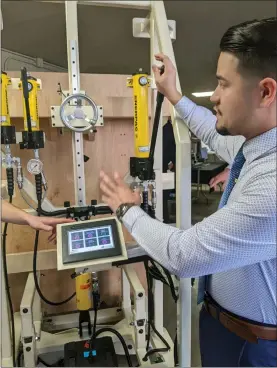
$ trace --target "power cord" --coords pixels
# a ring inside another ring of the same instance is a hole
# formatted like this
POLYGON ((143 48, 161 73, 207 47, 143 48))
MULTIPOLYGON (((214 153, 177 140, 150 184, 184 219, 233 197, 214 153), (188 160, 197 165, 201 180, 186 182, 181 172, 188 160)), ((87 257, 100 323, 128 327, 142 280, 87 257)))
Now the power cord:
MULTIPOLYGON (((4 228, 3 235, 2 233, 3 239, 3 264, 4 280, 7 297, 8 304, 10 313, 11 323, 12 352, 13 366, 14 367, 16 367, 15 345, 15 329, 14 312, 11 298, 9 282, 8 278, 7 261, 7 254, 6 243, 7 233, 8 223, 5 223, 4 228)), ((12 201, 12 196, 10 196, 9 198, 9 202, 11 205, 12 201)))
POLYGON ((96 331, 97 319, 97 314, 99 301, 99 297, 97 293, 93 293, 93 298, 94 314, 93 333, 90 340, 89 344, 90 348, 90 355, 92 351, 93 342, 97 337, 99 335, 102 333, 106 332, 110 332, 116 335, 120 341, 124 350, 124 351, 128 364, 129 367, 132 367, 132 363, 130 355, 128 349, 127 345, 122 336, 119 332, 114 329, 107 327, 100 329, 96 331))
MULTIPOLYGON (((47 299, 43 294, 40 288, 37 276, 37 258, 38 246, 39 234, 39 230, 36 230, 33 259, 33 271, 35 286, 38 293, 41 299, 46 303, 53 306, 59 306, 65 304, 75 297, 76 293, 75 291, 71 296, 64 300, 60 302, 54 302, 47 299)), ((41 216, 41 212, 42 190, 42 179, 41 174, 39 174, 35 176, 36 184, 36 190, 38 203, 38 207, 37 212, 38 212, 38 216, 41 216)))
POLYGON ((153 286, 153 278, 151 277, 151 273, 149 272, 149 268, 148 261, 144 261, 144 267, 145 265, 147 283, 148 291, 148 324, 147 343, 146 348, 147 352, 143 358, 143 361, 147 361, 149 356, 156 353, 166 352, 170 350, 170 346, 166 340, 163 337, 157 330, 154 323, 154 300, 152 288, 153 286), (165 348, 161 348, 153 349, 149 351, 150 342, 151 328, 164 344, 166 346, 165 348))

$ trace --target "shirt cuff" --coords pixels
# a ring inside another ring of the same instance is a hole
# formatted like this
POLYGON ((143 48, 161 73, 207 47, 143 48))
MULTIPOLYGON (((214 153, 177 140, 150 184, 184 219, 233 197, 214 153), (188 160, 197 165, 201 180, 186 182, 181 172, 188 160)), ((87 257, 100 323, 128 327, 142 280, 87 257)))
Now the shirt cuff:
POLYGON ((185 96, 183 96, 177 103, 174 107, 179 115, 184 119, 188 117, 188 116, 195 107, 196 105, 194 102, 185 96))
POLYGON ((130 234, 132 231, 132 229, 136 221, 141 217, 145 216, 147 214, 138 206, 132 206, 125 214, 122 218, 122 221, 124 225, 129 232, 130 234))

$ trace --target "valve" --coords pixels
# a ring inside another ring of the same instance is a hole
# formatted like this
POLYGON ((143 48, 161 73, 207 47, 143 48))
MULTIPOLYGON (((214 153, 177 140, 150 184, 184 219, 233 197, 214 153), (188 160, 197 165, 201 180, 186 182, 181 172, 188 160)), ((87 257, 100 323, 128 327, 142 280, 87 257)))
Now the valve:
POLYGON ((92 129, 96 124, 98 119, 98 110, 97 106, 93 100, 86 95, 79 93, 68 96, 69 97, 65 98, 60 107, 60 116, 61 120, 65 126, 73 131, 77 132, 82 133, 86 132, 92 129), (93 119, 88 118, 82 109, 82 101, 86 101, 93 110, 93 119), (70 113, 66 115, 66 109, 68 105, 72 100, 76 100, 77 102, 76 106, 71 104, 70 107, 74 107, 74 110, 70 113), (77 120, 80 122, 84 122, 86 126, 82 127, 73 127, 72 122, 77 120))

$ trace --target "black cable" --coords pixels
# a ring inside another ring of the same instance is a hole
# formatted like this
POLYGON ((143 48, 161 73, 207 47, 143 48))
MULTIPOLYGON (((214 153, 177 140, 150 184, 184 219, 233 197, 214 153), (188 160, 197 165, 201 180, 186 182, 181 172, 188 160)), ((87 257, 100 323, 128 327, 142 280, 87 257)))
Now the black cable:
POLYGON ((21 69, 21 79, 23 94, 25 103, 26 115, 28 131, 28 133, 32 133, 31 117, 30 112, 30 107, 28 99, 29 99, 28 80, 27 71, 25 67, 21 69))
MULTIPOLYGON (((122 336, 119 332, 114 329, 108 327, 104 327, 104 328, 98 330, 95 334, 95 338, 102 333, 106 332, 110 332, 116 335, 120 341, 124 350, 125 354, 128 364, 129 367, 133 367, 130 355, 128 349, 127 345, 122 336)), ((91 341, 92 343, 94 338, 92 336, 91 341)))
POLYGON ((178 346, 177 331, 175 336, 174 343, 174 363, 175 367, 179 365, 178 352, 178 346))
MULTIPOLYGON (((38 293, 41 299, 46 303, 53 306, 59 306, 65 304, 75 297, 76 293, 75 291, 71 296, 64 300, 60 302, 56 302, 50 301, 42 294, 37 277, 37 258, 38 246, 39 234, 39 230, 36 230, 36 234, 34 247, 33 262, 33 271, 35 286, 38 293)), ((41 202, 39 199, 38 204, 38 216, 40 216, 40 212, 41 202)))
MULTIPOLYGON (((163 101, 164 101, 164 95, 158 91, 156 101, 156 106, 154 118, 152 134, 151 139, 150 149, 149 153, 149 157, 150 161, 154 162, 154 155, 157 137, 160 120, 161 113, 163 101)), ((160 70, 160 74, 161 76, 164 72, 164 66, 162 66, 160 70)))
MULTIPOLYGON (((168 280, 168 282, 165 282, 170 288, 173 299, 175 302, 176 304, 178 300, 178 295, 177 297, 176 293, 173 281, 172 282, 172 278, 168 270, 166 269, 161 265, 160 266, 165 274, 168 280)), ((158 268, 155 263, 151 258, 150 261, 152 265, 156 270, 158 272, 161 274, 160 270, 158 268)), ((164 278, 162 274, 161 276, 164 278)))
POLYGON ((23 350, 20 350, 18 354, 17 361, 17 367, 21 367, 21 359, 23 355, 23 350))
POLYGON ((49 367, 60 367, 64 366, 64 359, 62 358, 60 359, 56 362, 52 364, 50 364, 46 362, 39 356, 38 355, 37 361, 38 363, 42 363, 44 366, 49 367))
POLYGON ((52 365, 45 362, 42 358, 38 356, 37 361, 38 363, 42 363, 44 366, 48 367, 52 367, 52 365))
MULTIPOLYGON (((2 243, 3 251, 3 264, 4 280, 7 297, 8 304, 10 312, 11 324, 12 351, 13 367, 16 367, 15 345, 15 331, 14 312, 11 297, 8 277, 7 262, 7 257, 6 242, 8 223, 5 223, 4 228, 3 235, 2 233, 3 239, 3 245, 2 243)), ((9 201, 9 203, 12 203, 12 196, 10 196, 9 201)))
POLYGON ((98 306, 98 302, 96 294, 93 291, 93 301, 94 313, 94 317, 93 330, 92 337, 95 338, 96 334, 97 317, 98 306))
POLYGON ((148 261, 144 261, 144 264, 146 272, 146 276, 148 291, 148 325, 147 336, 147 340, 146 351, 148 351, 149 350, 150 342, 151 324, 150 326, 151 312, 151 303, 150 286, 150 281, 148 269, 149 269, 148 261))
MULTIPOLYGON (((144 267, 145 265, 147 283, 148 291, 148 327, 147 344, 146 348, 147 352, 143 358, 143 361, 147 361, 149 356, 155 353, 157 353, 166 352, 170 350, 170 346, 160 333, 157 330, 154 323, 154 301, 152 289, 152 285, 153 279, 150 277, 148 261, 144 261, 144 267), (161 348, 153 349, 149 351, 150 340, 150 336, 151 328, 164 344, 166 346, 165 348, 161 348)), ((156 267, 155 264, 154 267, 156 267)))

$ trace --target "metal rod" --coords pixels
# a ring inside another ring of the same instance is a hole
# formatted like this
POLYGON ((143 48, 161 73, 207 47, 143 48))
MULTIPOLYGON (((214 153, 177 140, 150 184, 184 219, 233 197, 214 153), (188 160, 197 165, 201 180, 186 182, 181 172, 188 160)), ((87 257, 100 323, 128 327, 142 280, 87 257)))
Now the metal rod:
MULTIPOLYGON (((191 148, 189 132, 187 127, 178 115, 173 106, 171 106, 171 118, 173 125, 176 147, 176 224, 179 229, 189 229, 191 226, 191 191, 187 189, 191 188, 191 148)), ((191 283, 190 279, 180 279, 180 296, 177 308, 179 317, 178 324, 178 335, 180 358, 180 367, 189 367, 191 363, 191 283)), ((176 85, 177 89, 181 92, 180 82, 173 48, 168 29, 167 18, 163 1, 151 1, 151 4, 157 30, 160 51, 168 56, 176 67, 177 72, 176 85)))
MULTIPOLYGON (((67 50, 68 61, 69 89, 71 94, 80 93, 80 78, 79 59, 78 36, 78 24, 77 1, 65 1, 66 17, 67 50)), ((79 206, 84 206, 86 203, 85 172, 84 173, 83 137, 82 133, 72 133, 73 166, 74 172, 75 203, 79 206)))

